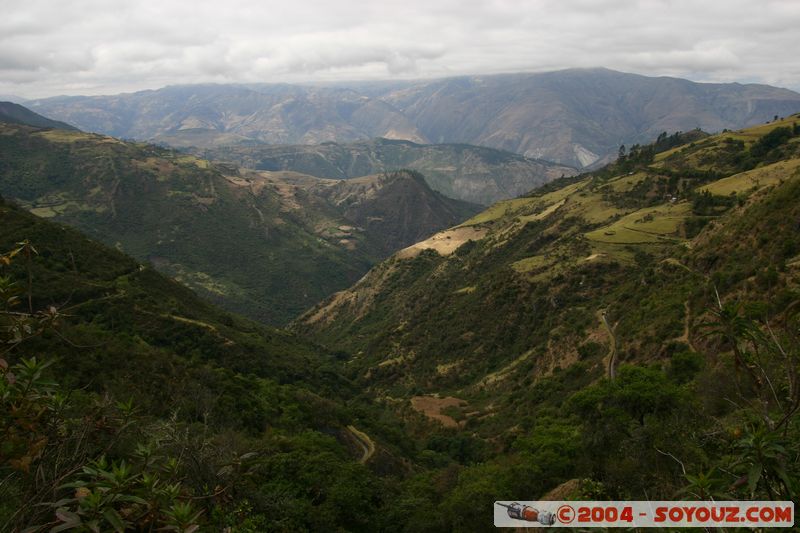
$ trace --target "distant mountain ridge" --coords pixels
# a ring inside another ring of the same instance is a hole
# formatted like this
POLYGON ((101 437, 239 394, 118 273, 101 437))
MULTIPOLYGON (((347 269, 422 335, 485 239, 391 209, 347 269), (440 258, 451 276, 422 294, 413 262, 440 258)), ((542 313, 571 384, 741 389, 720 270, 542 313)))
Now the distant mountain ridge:
POLYGON ((485 205, 520 195, 561 176, 570 176, 577 172, 574 168, 545 161, 532 159, 509 152, 483 147, 460 144, 423 145, 407 141, 378 138, 373 140, 348 143, 325 143, 318 145, 296 145, 282 146, 241 144, 233 146, 192 150, 196 154, 207 159, 227 161, 243 167, 274 171, 289 170, 331 179, 346 179, 405 168, 421 172, 431 187, 449 197, 485 205))
POLYGON ((421 84, 386 94, 382 98, 402 111, 431 142, 466 142, 494 147, 577 167, 593 165, 613 159, 620 144, 649 143, 662 132, 688 131, 696 128, 712 132, 754 125, 770 119, 775 115, 784 116, 800 111, 800 93, 762 85, 696 83, 683 79, 664 77, 649 77, 603 69, 571 69, 538 74, 515 74, 453 78, 421 84))
POLYGON ((108 96, 84 97, 57 97, 28 103, 32 108, 48 111, 59 117, 67 116, 88 130, 120 137, 144 140, 157 140, 162 136, 188 135, 204 145, 226 144, 244 140, 256 140, 273 143, 313 143, 329 141, 348 141, 379 136, 420 141, 425 140, 401 113, 383 101, 368 98, 346 88, 317 88, 280 84, 276 85, 261 85, 251 88, 235 85, 202 85, 170 86, 158 90, 108 96))
POLYGON ((425 143, 464 143, 487 146, 576 167, 597 165, 614 157, 620 145, 649 142, 662 132, 686 131, 698 128, 711 132, 744 127, 800 111, 800 93, 762 85, 698 83, 676 78, 642 76, 603 69, 573 69, 547 73, 470 76, 418 82, 355 83, 350 86, 252 85, 213 85, 173 86, 157 90, 110 96, 48 98, 29 102, 34 110, 75 124, 86 130, 141 140, 163 140, 177 146, 209 147, 256 141, 278 144, 316 144, 329 141, 343 143, 381 137, 425 143))

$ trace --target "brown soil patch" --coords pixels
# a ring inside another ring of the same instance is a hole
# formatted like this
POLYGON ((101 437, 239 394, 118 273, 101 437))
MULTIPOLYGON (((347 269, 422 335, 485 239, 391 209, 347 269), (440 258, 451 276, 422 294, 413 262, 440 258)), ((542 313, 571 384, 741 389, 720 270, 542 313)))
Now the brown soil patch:
POLYGON ((309 324, 313 324, 321 321, 325 318, 330 316, 331 312, 339 306, 344 304, 354 298, 355 294, 349 291, 340 291, 331 296, 329 301, 318 306, 311 315, 303 317, 302 321, 309 324))
POLYGON ((447 397, 441 398, 434 396, 416 396, 411 398, 411 402, 412 408, 422 413, 429 418, 436 420, 446 427, 456 428, 460 427, 459 422, 447 415, 441 413, 442 410, 449 407, 458 407, 466 405, 467 401, 453 397, 447 397))
POLYGON ((436 251, 441 255, 446 256, 451 254, 462 245, 470 240, 478 240, 484 237, 488 231, 484 228, 479 228, 471 226, 459 227, 440 232, 425 240, 408 247, 400 251, 396 255, 400 258, 411 258, 415 257, 424 250, 428 249, 432 249, 436 251))

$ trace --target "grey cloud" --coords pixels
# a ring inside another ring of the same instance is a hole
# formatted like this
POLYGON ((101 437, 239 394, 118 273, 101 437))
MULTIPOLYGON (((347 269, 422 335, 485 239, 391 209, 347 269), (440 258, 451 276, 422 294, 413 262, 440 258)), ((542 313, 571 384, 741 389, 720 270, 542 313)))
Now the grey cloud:
POLYGON ((800 2, 793 0, 704 0, 385 0, 381 2, 357 0, 287 2, 283 0, 227 0, 223 3, 206 0, 74 0, 66 4, 42 0, 4 0, 5 16, 0 19, 0 92, 32 97, 64 93, 110 93, 156 87, 166 84, 204 82, 299 81, 425 77, 517 71, 538 71, 570 67, 603 66, 647 74, 685 76, 702 81, 749 80, 800 88, 800 71, 795 55, 800 46, 800 2))

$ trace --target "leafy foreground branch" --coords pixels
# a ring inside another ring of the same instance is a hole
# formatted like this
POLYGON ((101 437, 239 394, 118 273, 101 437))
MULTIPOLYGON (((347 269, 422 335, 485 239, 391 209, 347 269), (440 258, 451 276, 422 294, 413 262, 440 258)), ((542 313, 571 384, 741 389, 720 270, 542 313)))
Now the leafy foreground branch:
POLYGON ((0 505, 3 529, 18 529, 25 524, 27 531, 49 530, 53 532, 74 529, 89 531, 123 531, 134 524, 140 528, 190 532, 196 530, 201 513, 191 501, 192 495, 184 483, 185 475, 181 463, 201 452, 175 422, 153 423, 138 416, 132 402, 115 402, 109 398, 80 392, 65 393, 45 375, 54 361, 23 357, 11 367, 5 357, 13 356, 13 350, 29 340, 44 334, 58 324, 61 314, 53 307, 34 314, 32 302, 31 259, 38 252, 25 240, 12 251, 0 257, 0 265, 9 266, 17 256, 25 259, 27 312, 16 311, 23 292, 9 276, 0 276, 0 339, 4 356, 0 361, 0 485, 7 496, 0 505), (110 461, 105 458, 109 452, 126 458, 110 461), (7 506, 24 502, 15 509, 7 506))

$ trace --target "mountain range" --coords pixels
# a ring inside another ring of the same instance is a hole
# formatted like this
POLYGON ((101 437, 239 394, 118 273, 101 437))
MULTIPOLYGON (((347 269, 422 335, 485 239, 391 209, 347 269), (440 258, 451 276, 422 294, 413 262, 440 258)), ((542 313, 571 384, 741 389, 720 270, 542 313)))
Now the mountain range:
POLYGON ((147 262, 227 308, 268 323, 285 323, 330 293, 354 283, 379 259, 440 229, 460 222, 478 210, 474 205, 449 199, 431 190, 420 176, 412 172, 395 172, 364 177, 347 183, 284 172, 241 171, 150 145, 122 142, 114 138, 72 130, 41 128, 0 121, 0 193, 40 216, 74 225, 99 240, 147 262))
POLYGON ((573 69, 546 73, 471 76, 416 82, 340 84, 328 87, 278 84, 175 86, 123 95, 58 97, 25 102, 34 111, 86 130, 126 138, 168 142, 178 146, 210 147, 258 141, 273 144, 317 144, 329 141, 344 143, 380 137, 423 143, 466 143, 500 149, 579 168, 603 163, 616 156, 619 146, 651 142, 659 133, 701 129, 711 132, 739 128, 796 112, 800 106, 800 93, 762 85, 697 83, 677 78, 654 78, 602 69, 573 69))
POLYGON ((207 159, 229 162, 243 167, 274 171, 289 170, 331 179, 346 179, 399 169, 412 169, 423 174, 431 188, 449 197, 484 205, 515 197, 559 177, 573 175, 577 172, 574 168, 529 158, 505 151, 465 144, 445 144, 425 145, 404 141, 380 138, 344 144, 329 142, 318 145, 281 145, 249 144, 190 150, 195 154, 207 159))
POLYGON ((496 531, 491 519, 499 494, 542 500, 793 500, 800 489, 800 377, 797 355, 800 345, 800 114, 733 131, 660 134, 653 143, 628 146, 611 165, 552 181, 526 194, 479 209, 434 193, 419 172, 396 170, 341 181, 283 170, 246 170, 162 148, 84 132, 6 123, 0 125, 0 292, 0 443, 0 475, 6 495, 0 502, 1 529, 125 529, 280 531, 496 531), (282 331, 218 309, 200 295, 279 323, 314 297, 317 303, 282 331), (346 287, 333 295, 302 293, 336 277, 346 287), (356 280, 357 258, 365 269, 387 252, 392 254, 356 280))

